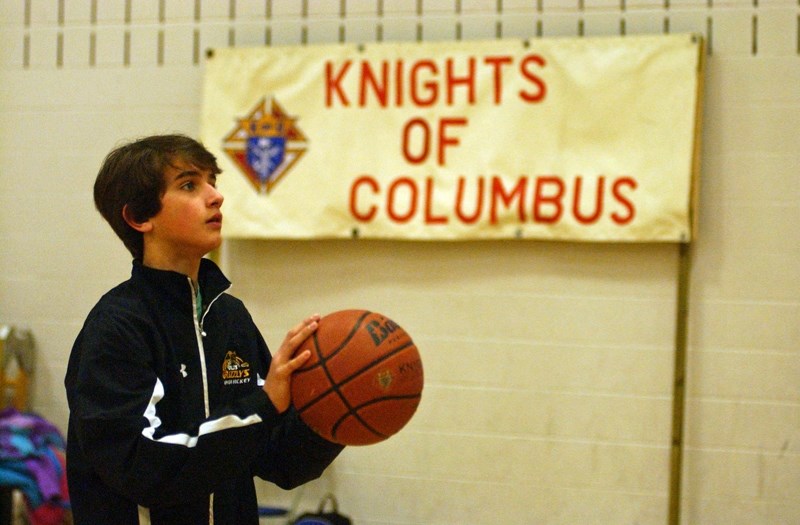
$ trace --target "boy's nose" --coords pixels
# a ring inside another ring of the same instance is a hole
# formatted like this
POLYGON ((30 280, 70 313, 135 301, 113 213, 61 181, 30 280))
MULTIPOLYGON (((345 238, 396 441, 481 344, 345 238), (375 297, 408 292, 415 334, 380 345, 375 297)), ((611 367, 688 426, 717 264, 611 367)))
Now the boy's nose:
POLYGON ((224 197, 215 186, 209 185, 210 191, 210 195, 209 202, 212 207, 220 207, 224 201, 224 197))

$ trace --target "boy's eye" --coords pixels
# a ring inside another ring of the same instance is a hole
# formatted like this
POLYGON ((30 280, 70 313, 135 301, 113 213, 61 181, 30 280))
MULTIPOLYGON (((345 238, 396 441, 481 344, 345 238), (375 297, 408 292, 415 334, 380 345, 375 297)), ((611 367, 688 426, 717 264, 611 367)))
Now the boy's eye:
POLYGON ((181 189, 188 190, 193 190, 195 187, 195 183, 190 181, 188 182, 186 182, 180 186, 181 189))

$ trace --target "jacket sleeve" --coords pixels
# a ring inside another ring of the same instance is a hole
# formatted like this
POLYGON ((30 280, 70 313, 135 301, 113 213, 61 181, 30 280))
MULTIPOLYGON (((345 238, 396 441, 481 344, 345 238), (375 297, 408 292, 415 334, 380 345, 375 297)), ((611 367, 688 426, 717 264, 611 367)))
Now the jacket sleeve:
MULTIPOLYGON (((271 482, 286 490, 296 487, 319 477, 345 447, 326 440, 311 430, 300 418, 291 405, 270 427, 266 438, 254 463, 254 475, 271 482)), ((268 348, 257 328, 253 324, 254 336, 251 340, 255 341, 258 347, 255 352, 262 357, 261 364, 265 378, 271 360, 271 356, 268 348)))
POLYGON ((299 417, 293 407, 282 415, 281 421, 271 429, 267 443, 255 464, 255 474, 263 479, 270 481, 287 490, 298 486, 319 477, 345 447, 328 441, 314 433, 299 417))
POLYGON ((76 342, 66 380, 71 416, 72 436, 78 440, 79 460, 113 490, 145 507, 189 501, 213 492, 218 484, 250 472, 254 461, 270 435, 270 429, 279 424, 281 419, 266 395, 259 388, 214 414, 192 431, 158 438, 147 433, 161 424, 153 408, 163 394, 150 347, 156 343, 146 338, 157 336, 142 328, 138 320, 128 312, 124 315, 103 314, 90 319, 76 342))

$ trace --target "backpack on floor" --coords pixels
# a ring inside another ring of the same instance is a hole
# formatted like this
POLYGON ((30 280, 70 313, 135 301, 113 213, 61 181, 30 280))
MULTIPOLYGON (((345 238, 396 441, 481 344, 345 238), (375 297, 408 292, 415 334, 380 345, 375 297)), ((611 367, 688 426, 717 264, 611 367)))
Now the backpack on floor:
POLYGON ((292 525, 353 525, 349 517, 339 513, 338 508, 338 504, 333 494, 329 493, 321 499, 317 512, 311 512, 300 515, 296 520, 292 522, 292 525), (328 501, 331 505, 331 510, 325 511, 328 501))

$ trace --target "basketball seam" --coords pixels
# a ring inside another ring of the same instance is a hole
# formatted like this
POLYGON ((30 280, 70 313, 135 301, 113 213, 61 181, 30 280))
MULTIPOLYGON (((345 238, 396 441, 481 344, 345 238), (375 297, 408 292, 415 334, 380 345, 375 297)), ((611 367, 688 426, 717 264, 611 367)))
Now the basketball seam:
POLYGON ((345 385, 356 378, 366 370, 389 359, 399 352, 415 344, 410 339, 408 342, 382 355, 361 368, 355 371, 343 379, 338 383, 334 383, 333 379, 328 370, 327 367, 323 366, 331 386, 301 407, 296 407, 297 411, 301 413, 309 407, 332 392, 336 392, 349 407, 349 403, 339 391, 339 387, 345 385))
POLYGON ((328 361, 341 351, 349 342, 353 338, 365 319, 372 312, 364 312, 358 319, 348 335, 340 344, 336 349, 327 356, 323 356, 319 344, 318 338, 316 332, 314 335, 314 344, 318 359, 319 365, 325 374, 331 387, 323 396, 319 396, 315 399, 308 403, 298 412, 301 413, 306 407, 311 406, 330 392, 335 392, 346 407, 348 414, 352 412, 352 407, 346 398, 339 390, 340 385, 335 382, 331 373, 327 365, 328 361))
POLYGON ((340 344, 328 355, 323 357, 320 350, 318 340, 318 334, 315 332, 312 336, 313 343, 318 357, 318 362, 312 365, 298 369, 295 373, 304 373, 319 367, 327 371, 325 363, 340 352, 353 338, 366 317, 373 312, 366 312, 358 318, 350 332, 340 344))
POLYGON ((370 405, 393 400, 403 400, 420 399, 422 394, 414 394, 412 395, 401 395, 389 396, 373 399, 351 408, 352 409, 340 417, 334 424, 331 429, 331 434, 335 437, 339 427, 351 414, 354 417, 368 430, 380 437, 385 438, 389 436, 375 429, 364 420, 357 411, 362 409, 370 405))
POLYGON ((295 406, 297 413, 301 414, 326 397, 334 393, 343 404, 346 410, 335 422, 330 429, 331 436, 335 439, 341 425, 351 416, 362 425, 364 429, 382 439, 389 437, 375 428, 364 419, 358 412, 364 408, 374 404, 395 400, 412 400, 421 398, 421 393, 415 394, 385 396, 369 400, 353 407, 343 392, 343 388, 359 377, 366 371, 388 360, 404 350, 415 345, 409 336, 407 342, 382 354, 345 377, 339 383, 335 382, 328 363, 349 344, 362 326, 365 319, 373 312, 365 311, 360 315, 347 335, 334 350, 323 357, 317 332, 313 334, 312 339, 313 348, 317 355, 317 362, 305 368, 298 369, 295 373, 304 373, 320 367, 327 379, 330 387, 307 402, 302 407, 295 406))

